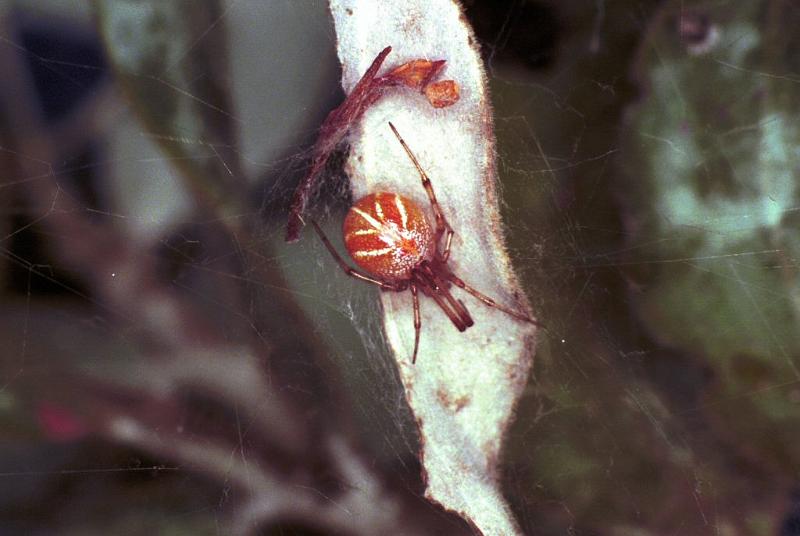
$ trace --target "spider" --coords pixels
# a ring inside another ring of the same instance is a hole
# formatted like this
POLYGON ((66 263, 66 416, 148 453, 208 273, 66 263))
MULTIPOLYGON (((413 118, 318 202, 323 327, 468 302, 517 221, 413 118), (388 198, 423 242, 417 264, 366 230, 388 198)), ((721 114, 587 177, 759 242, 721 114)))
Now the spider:
POLYGON ((454 298, 450 291, 451 284, 461 288, 488 306, 495 308, 519 320, 537 325, 527 314, 507 308, 468 285, 453 273, 448 265, 454 231, 448 222, 436 198, 431 181, 410 148, 390 121, 389 126, 418 171, 435 219, 435 229, 432 228, 422 208, 412 200, 393 192, 379 192, 366 195, 355 202, 344 219, 343 230, 345 246, 352 259, 364 272, 356 270, 348 265, 335 249, 316 221, 312 220, 314 228, 331 255, 347 275, 379 286, 382 290, 400 292, 410 290, 412 295, 415 335, 412 363, 416 362, 421 330, 419 292, 431 297, 444 312, 459 331, 464 331, 475 323, 462 301, 454 298))

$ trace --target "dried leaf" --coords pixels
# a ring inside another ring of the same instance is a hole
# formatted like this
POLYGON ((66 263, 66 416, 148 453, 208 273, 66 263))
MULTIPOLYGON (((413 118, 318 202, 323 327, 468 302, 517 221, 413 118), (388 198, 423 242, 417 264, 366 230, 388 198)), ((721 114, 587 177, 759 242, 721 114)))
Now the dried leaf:
MULTIPOLYGON (((442 110, 433 109, 421 94, 397 93, 384 97, 365 112, 361 126, 352 132, 348 173, 355 198, 379 190, 394 191, 428 207, 427 197, 414 168, 387 124, 392 120, 430 176, 441 205, 456 233, 451 258, 451 268, 468 283, 512 308, 525 310, 525 297, 519 289, 505 250, 496 196, 492 119, 483 68, 471 33, 458 6, 450 0, 382 4, 379 13, 374 4, 363 0, 331 0, 330 4, 337 31, 339 56, 343 66, 343 86, 349 92, 379 50, 391 43, 398 60, 439 56, 447 61, 447 76, 458 81, 463 89, 459 102, 442 110)), ((516 321, 496 309, 491 309, 455 289, 456 298, 463 300, 475 320, 475 326, 460 334, 431 299, 421 297, 422 334, 417 365, 409 363, 414 342, 413 311, 410 293, 383 293, 386 335, 396 357, 409 404, 419 424, 422 442, 422 461, 427 479, 427 497, 464 516, 485 534, 515 534, 520 532, 499 490, 497 468, 504 432, 508 426, 516 400, 526 382, 531 363, 534 326, 516 321)))
POLYGON ((286 240, 290 242, 297 240, 300 232, 305 223, 303 217, 309 197, 317 178, 324 167, 330 155, 349 129, 352 123, 358 120, 369 105, 376 101, 380 94, 380 84, 376 82, 377 74, 386 57, 391 51, 391 46, 386 46, 377 54, 356 85, 352 88, 344 102, 327 116, 320 129, 320 134, 314 149, 314 154, 309 171, 297 187, 292 200, 287 228, 286 240))
POLYGON ((457 83, 453 80, 445 80, 433 83, 426 86, 423 91, 428 100, 434 108, 442 108, 450 106, 454 104, 458 101, 460 94, 460 89, 457 83))
POLYGON ((418 59, 407 62, 391 71, 385 75, 386 79, 401 83, 413 89, 421 89, 427 85, 433 77, 435 77, 444 66, 446 62, 442 60, 434 61, 418 59))
MULTIPOLYGON (((378 72, 387 56, 391 51, 391 46, 386 46, 378 54, 362 76, 348 94, 344 102, 330 113, 322 124, 309 170, 296 189, 292 201, 287 225, 286 242, 292 242, 298 239, 305 222, 303 217, 312 191, 331 154, 348 133, 353 125, 358 123, 364 112, 384 94, 386 88, 398 85, 425 91, 430 81, 445 65, 445 61, 412 60, 403 64, 382 76, 377 76, 378 72)), ((434 90, 434 97, 428 97, 433 107, 446 107, 458 101, 458 85, 451 81, 455 86, 455 92, 451 88, 446 95, 440 95, 441 91, 434 90)))

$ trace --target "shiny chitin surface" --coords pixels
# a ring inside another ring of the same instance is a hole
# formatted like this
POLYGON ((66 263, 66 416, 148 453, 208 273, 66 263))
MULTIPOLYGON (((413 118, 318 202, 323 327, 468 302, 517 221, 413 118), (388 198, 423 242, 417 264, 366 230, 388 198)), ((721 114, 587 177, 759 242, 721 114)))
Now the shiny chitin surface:
POLYGON ((345 245, 351 257, 357 265, 371 274, 390 280, 410 279, 412 269, 422 261, 433 257, 435 244, 433 231, 419 205, 412 200, 394 193, 379 192, 362 197, 352 206, 343 223, 343 232, 345 245))

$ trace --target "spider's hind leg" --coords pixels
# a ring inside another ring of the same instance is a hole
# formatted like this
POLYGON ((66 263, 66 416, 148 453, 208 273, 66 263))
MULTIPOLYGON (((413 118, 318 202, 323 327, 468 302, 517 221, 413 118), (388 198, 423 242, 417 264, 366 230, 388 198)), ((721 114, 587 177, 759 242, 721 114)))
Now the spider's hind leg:
POLYGON ((445 235, 445 245, 444 249, 441 253, 441 260, 446 262, 449 258, 454 231, 447 220, 433 190, 432 182, 411 150, 405 141, 391 122, 388 123, 390 127, 415 167, 419 174, 436 219, 436 237, 437 249, 442 236, 445 235))

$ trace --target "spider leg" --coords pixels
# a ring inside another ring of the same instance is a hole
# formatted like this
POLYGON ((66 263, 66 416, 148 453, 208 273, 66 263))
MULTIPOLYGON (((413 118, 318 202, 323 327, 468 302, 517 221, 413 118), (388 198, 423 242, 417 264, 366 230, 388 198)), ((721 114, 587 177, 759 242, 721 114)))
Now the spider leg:
POLYGON ((312 219, 311 222, 317 233, 324 244, 341 268, 347 275, 363 281, 371 283, 379 286, 385 290, 389 290, 400 291, 405 290, 406 286, 396 283, 389 283, 362 273, 351 267, 345 262, 335 249, 316 221, 312 219))
POLYGON ((417 282, 425 294, 431 297, 447 316, 459 332, 460 331, 464 331, 467 327, 456 312, 450 309, 450 306, 442 298, 438 289, 431 287, 431 285, 420 277, 417 282))
POLYGON ((524 313, 513 310, 501 305, 491 298, 485 295, 468 285, 462 280, 450 272, 447 276, 452 283, 469 293, 479 300, 486 304, 487 306, 495 308, 517 319, 539 326, 541 326, 541 324, 524 313))
POLYGON ((412 356, 412 364, 415 364, 417 356, 420 337, 421 325, 421 320, 419 304, 418 291, 416 285, 412 283, 410 286, 413 302, 414 321, 415 335, 414 348, 412 356))
POLYGON ((466 307, 461 300, 455 300, 449 290, 442 287, 442 292, 446 299, 448 299, 458 314, 460 314, 463 321, 466 327, 470 327, 474 325, 474 321, 466 307))
POLYGON ((445 242, 445 246, 444 250, 441 255, 441 259, 445 262, 449 259, 450 252, 452 240, 454 232, 445 219, 444 223, 446 226, 447 237, 445 242))
POLYGON ((474 324, 468 312, 454 300, 447 289, 441 285, 426 271, 415 271, 414 276, 414 282, 420 286, 425 294, 430 296, 448 317, 458 330, 462 332, 474 324))
POLYGON ((419 174, 433 210, 436 221, 436 240, 438 245, 442 235, 446 235, 445 242, 445 247, 441 255, 442 260, 446 262, 449 257, 450 251, 454 231, 445 217, 434 192, 431 181, 417 159, 392 123, 390 121, 388 124, 416 168, 419 174))
POLYGON ((433 288, 449 303, 455 313, 460 317, 463 324, 467 328, 473 326, 474 322, 465 305, 460 300, 456 300, 452 295, 446 285, 435 271, 428 265, 421 268, 433 284, 433 288))

